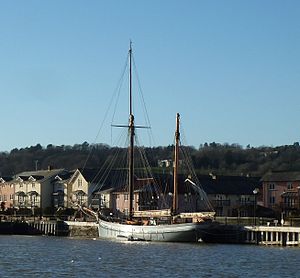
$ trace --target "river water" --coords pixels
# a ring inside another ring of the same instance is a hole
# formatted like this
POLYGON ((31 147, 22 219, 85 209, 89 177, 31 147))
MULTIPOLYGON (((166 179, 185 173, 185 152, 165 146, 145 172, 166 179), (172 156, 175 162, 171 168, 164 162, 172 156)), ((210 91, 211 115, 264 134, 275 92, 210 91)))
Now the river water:
POLYGON ((128 242, 119 242, 87 239, 35 236, 0 236, 1 257, 0 262, 0 277, 112 277, 300 277, 300 247, 270 247, 246 245, 205 244, 163 243, 128 242))

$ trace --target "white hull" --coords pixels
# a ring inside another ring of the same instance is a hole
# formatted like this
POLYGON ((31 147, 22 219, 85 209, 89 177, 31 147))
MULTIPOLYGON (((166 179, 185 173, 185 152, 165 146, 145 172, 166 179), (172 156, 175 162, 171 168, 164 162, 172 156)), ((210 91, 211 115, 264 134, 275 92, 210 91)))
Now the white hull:
POLYGON ((99 236, 100 238, 124 240, 149 241, 174 242, 198 242, 200 238, 201 231, 205 230, 210 226, 210 222, 193 223, 171 224, 143 226, 144 225, 134 225, 122 224, 111 222, 106 221, 99 219, 99 236))

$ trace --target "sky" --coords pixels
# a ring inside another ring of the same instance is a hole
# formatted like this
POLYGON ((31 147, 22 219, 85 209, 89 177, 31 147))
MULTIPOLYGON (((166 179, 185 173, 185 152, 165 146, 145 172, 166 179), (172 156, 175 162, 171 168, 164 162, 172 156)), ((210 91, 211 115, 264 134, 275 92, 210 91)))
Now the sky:
MULTIPOLYGON (((133 94, 142 93, 151 125, 151 144, 155 146, 166 146, 173 143, 176 113, 180 112, 185 142, 197 148, 206 142, 213 142, 257 146, 274 146, 290 144, 300 141, 300 1, 256 0, 247 1, 231 0, 208 1, 200 0, 179 1, 173 0, 83 1, 69 0, 0 1, 0 98, 1 104, 0 131, 0 152, 37 145, 73 145, 85 142, 94 143, 116 144, 117 132, 110 127, 111 123, 126 124, 128 109, 128 82, 125 74, 118 104, 111 97, 119 93, 118 83, 122 75, 131 39, 138 77, 133 79, 133 94), (125 116, 121 118, 113 117, 120 109, 125 116)), ((134 107, 136 124, 147 125, 144 114, 140 116, 141 102, 134 101, 134 107)), ((146 139, 148 131, 138 130, 139 134, 146 139)))

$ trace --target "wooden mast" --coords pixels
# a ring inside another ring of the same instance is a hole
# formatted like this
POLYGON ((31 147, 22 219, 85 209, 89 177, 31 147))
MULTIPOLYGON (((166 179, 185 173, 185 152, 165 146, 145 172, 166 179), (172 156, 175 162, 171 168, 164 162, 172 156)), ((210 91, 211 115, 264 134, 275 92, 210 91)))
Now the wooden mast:
POLYGON ((178 168, 179 162, 178 164, 179 158, 179 149, 180 133, 179 128, 180 120, 180 116, 178 112, 176 115, 176 122, 175 141, 175 146, 174 165, 174 169, 173 173, 174 177, 173 185, 174 183, 173 197, 173 201, 172 210, 173 214, 176 214, 178 209, 178 168))
POLYGON ((134 189, 134 138, 135 130, 134 121, 134 117, 132 109, 132 51, 131 42, 130 40, 129 59, 129 133, 130 137, 129 154, 129 171, 128 175, 129 175, 128 179, 129 185, 129 219, 131 220, 133 216, 133 201, 134 197, 133 193, 134 189))

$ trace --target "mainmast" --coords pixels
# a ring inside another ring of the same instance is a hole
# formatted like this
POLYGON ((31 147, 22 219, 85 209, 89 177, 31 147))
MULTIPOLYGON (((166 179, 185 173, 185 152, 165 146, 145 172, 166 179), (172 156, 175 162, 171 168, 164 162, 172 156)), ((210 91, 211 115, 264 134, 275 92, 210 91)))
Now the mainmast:
POLYGON ((174 172, 173 170, 174 180, 173 182, 174 186, 173 197, 173 201, 172 210, 173 214, 176 214, 178 209, 178 174, 179 156, 179 149, 180 133, 179 128, 180 120, 180 116, 178 112, 176 115, 176 122, 175 141, 175 146, 174 165, 174 172))
POLYGON ((134 138, 135 130, 134 121, 134 117, 132 109, 132 50, 131 43, 130 41, 129 58, 129 134, 130 138, 129 153, 129 175, 128 179, 129 185, 129 219, 131 220, 133 216, 133 203, 134 195, 133 197, 134 183, 134 138))

